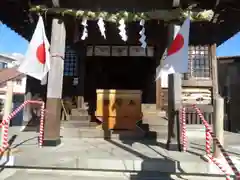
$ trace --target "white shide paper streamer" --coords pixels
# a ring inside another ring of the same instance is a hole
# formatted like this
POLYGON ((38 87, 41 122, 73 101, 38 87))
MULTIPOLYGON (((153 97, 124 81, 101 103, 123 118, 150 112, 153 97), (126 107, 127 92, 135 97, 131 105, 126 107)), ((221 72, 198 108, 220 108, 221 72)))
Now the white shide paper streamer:
POLYGON ((87 28, 88 24, 87 23, 87 19, 85 18, 83 18, 82 23, 81 23, 83 27, 83 32, 81 38, 81 40, 85 40, 88 36, 88 32, 87 28))
POLYGON ((125 41, 127 41, 128 37, 126 33, 126 27, 124 19, 123 18, 119 20, 119 24, 118 29, 120 30, 119 35, 120 35, 122 40, 125 41))
POLYGON ((140 22, 140 26, 142 27, 141 31, 139 32, 140 36, 139 41, 141 43, 141 47, 145 49, 147 46, 146 40, 145 29, 144 24, 145 26, 145 20, 142 19, 140 22))
POLYGON ((105 30, 105 25, 104 21, 102 17, 100 17, 97 23, 99 28, 99 30, 101 34, 102 37, 103 35, 104 39, 106 39, 106 33, 105 35, 106 28, 105 30))

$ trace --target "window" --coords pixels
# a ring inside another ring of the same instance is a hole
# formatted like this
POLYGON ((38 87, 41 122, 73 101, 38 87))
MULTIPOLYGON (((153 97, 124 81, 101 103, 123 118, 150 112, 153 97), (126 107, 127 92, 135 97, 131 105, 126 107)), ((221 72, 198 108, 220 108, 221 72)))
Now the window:
POLYGON ((0 63, 0 69, 8 68, 7 67, 7 63, 1 62, 0 63))
POLYGON ((23 84, 22 83, 22 81, 23 80, 20 79, 16 80, 16 84, 19 85, 23 84))
POLYGON ((184 79, 192 78, 201 79, 207 79, 211 78, 211 68, 209 54, 209 46, 189 46, 189 71, 186 75, 185 73, 184 79))
POLYGON ((67 45, 65 53, 64 68, 64 76, 76 76, 77 74, 77 63, 78 57, 75 51, 68 46, 67 45))

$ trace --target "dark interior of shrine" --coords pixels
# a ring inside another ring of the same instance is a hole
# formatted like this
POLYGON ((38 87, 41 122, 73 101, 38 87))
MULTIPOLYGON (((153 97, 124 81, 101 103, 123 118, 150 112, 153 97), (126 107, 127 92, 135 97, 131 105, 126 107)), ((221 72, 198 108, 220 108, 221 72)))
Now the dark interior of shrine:
POLYGON ((106 57, 96 56, 94 57, 87 57, 86 61, 85 84, 85 93, 84 95, 85 99, 93 109, 95 109, 96 97, 96 89, 109 89, 142 90, 142 103, 151 103, 155 102, 155 88, 151 88, 151 84, 155 84, 155 73, 156 63, 154 59, 149 57, 106 57), (154 96, 151 95, 154 94, 154 96))

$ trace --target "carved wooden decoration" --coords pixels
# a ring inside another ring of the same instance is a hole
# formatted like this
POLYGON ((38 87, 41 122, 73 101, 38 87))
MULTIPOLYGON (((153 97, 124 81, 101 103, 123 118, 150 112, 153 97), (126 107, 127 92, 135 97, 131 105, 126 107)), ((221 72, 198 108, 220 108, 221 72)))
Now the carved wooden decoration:
POLYGON ((136 103, 132 100, 130 100, 129 103, 129 105, 136 105, 136 103))

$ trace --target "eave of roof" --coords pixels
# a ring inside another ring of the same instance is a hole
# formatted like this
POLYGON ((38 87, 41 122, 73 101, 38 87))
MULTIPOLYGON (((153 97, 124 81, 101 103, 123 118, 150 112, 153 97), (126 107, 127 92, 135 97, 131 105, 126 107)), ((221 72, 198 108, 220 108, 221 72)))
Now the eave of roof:
POLYGON ((0 72, 0 85, 1 85, 7 82, 8 81, 15 80, 21 78, 23 78, 25 75, 26 77, 26 75, 22 73, 17 70, 17 67, 12 68, 2 69, 0 72))
POLYGON ((220 60, 225 59, 223 60, 230 59, 236 59, 240 58, 240 55, 236 56, 220 56, 216 58, 220 60))

